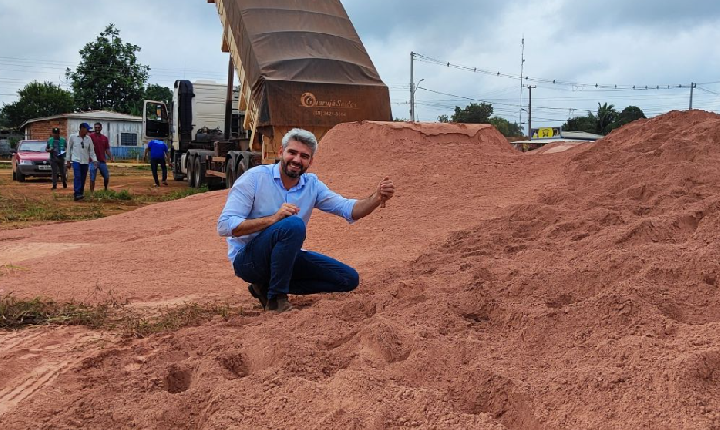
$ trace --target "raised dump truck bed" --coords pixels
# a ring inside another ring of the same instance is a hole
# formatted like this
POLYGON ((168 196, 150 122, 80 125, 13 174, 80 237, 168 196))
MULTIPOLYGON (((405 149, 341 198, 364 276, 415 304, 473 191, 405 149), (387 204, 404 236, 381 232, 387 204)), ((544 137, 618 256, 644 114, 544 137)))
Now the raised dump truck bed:
POLYGON ((282 136, 293 127, 300 127, 314 132, 319 139, 330 129, 338 123, 362 120, 376 120, 387 121, 392 119, 388 89, 381 79, 340 1, 336 0, 207 0, 215 4, 223 27, 223 51, 230 53, 241 87, 238 108, 245 112, 244 128, 251 131, 250 150, 262 151, 262 163, 274 163, 279 153, 282 136))

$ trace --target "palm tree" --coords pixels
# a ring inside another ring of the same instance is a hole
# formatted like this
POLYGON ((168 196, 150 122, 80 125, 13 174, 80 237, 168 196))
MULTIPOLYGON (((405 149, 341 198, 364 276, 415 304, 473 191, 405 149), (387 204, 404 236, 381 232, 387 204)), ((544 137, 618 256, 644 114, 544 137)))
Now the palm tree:
POLYGON ((612 125, 616 119, 618 115, 617 111, 615 110, 614 105, 606 103, 602 105, 598 102, 597 119, 597 132, 600 134, 606 134, 610 132, 612 128, 612 125))

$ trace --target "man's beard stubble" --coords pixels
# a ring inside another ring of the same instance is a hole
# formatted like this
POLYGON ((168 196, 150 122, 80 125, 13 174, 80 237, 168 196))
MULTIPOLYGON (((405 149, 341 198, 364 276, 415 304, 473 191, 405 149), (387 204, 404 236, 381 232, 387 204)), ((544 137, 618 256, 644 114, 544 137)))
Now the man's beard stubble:
POLYGON ((284 173, 289 177, 294 179, 299 177, 307 171, 307 168, 302 168, 304 167, 300 166, 300 170, 296 172, 290 171, 289 172, 288 166, 289 168, 289 163, 288 163, 283 160, 281 160, 281 166, 283 170, 284 173))

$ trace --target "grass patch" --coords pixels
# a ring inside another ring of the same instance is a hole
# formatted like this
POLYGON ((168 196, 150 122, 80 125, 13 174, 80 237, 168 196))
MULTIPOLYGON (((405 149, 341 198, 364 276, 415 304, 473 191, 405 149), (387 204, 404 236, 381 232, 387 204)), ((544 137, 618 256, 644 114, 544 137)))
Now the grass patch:
POLYGON ((67 213, 56 207, 54 207, 47 202, 35 201, 25 198, 21 199, 4 199, 0 200, 0 222, 29 221, 62 221, 72 219, 67 213))
POLYGON ((185 327, 196 326, 219 317, 227 321, 232 315, 244 315, 243 307, 233 307, 226 303, 217 302, 205 303, 188 303, 174 307, 163 307, 149 316, 138 311, 130 309, 113 298, 109 299, 102 303, 93 305, 74 301, 61 303, 45 298, 19 299, 11 295, 0 296, 0 329, 12 330, 40 325, 80 325, 95 329, 103 329, 121 332, 125 337, 143 338, 153 334, 178 330, 185 327))
POLYGON ((52 300, 38 297, 30 300, 20 300, 11 295, 0 296, 0 329, 16 329, 32 325, 48 324, 67 325, 83 325, 93 328, 100 328, 107 320, 109 309, 107 305, 92 306, 74 302, 59 303, 52 300))
POLYGON ((0 163, 0 169, 12 169, 12 163, 0 163))
POLYGON ((203 193, 208 191, 207 186, 203 186, 199 188, 190 188, 190 187, 177 190, 164 195, 160 196, 161 201, 170 201, 180 199, 187 197, 191 195, 203 193))
POLYGON ((100 190, 95 192, 92 196, 92 200, 111 201, 129 201, 133 200, 132 194, 128 190, 124 189, 118 192, 114 190, 100 190))
POLYGON ((180 199, 192 195, 207 192, 209 188, 205 187, 199 188, 185 188, 176 190, 166 194, 158 195, 135 195, 126 190, 119 191, 110 190, 106 191, 104 190, 96 191, 92 197, 93 200, 100 201, 122 201, 144 203, 152 203, 170 201, 180 199))
POLYGON ((72 196, 61 196, 54 193, 52 200, 33 200, 24 196, 19 198, 4 198, 0 197, 0 223, 15 223, 83 220, 101 218, 105 216, 102 210, 102 205, 98 202, 87 204, 83 203, 70 206, 61 204, 61 202, 72 198, 72 196))
POLYGON ((218 316, 227 321, 231 315, 243 315, 242 307, 234 309, 226 303, 213 302, 204 304, 194 303, 188 303, 175 307, 162 308, 157 315, 146 317, 134 314, 130 314, 121 319, 119 326, 124 335, 136 338, 143 338, 153 334, 171 331, 175 331, 184 327, 196 326, 209 321, 218 316))

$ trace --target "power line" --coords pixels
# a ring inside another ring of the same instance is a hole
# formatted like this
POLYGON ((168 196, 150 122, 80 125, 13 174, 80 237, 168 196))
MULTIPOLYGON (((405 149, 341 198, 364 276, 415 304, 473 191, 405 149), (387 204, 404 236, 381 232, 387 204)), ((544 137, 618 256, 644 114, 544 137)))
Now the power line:
POLYGON ((526 76, 519 76, 498 71, 496 72, 475 67, 471 67, 439 60, 416 53, 415 56, 418 57, 418 61, 453 68, 470 72, 483 74, 491 76, 508 78, 516 80, 519 79, 535 83, 541 83, 568 86, 580 89, 607 89, 616 90, 620 89, 631 90, 660 90, 689 87, 687 84, 637 85, 625 84, 621 85, 615 84, 583 83, 556 79, 540 78, 533 78, 526 76))
POLYGON ((710 94, 711 94, 715 95, 720 96, 720 93, 715 92, 702 87, 696 87, 696 88, 706 92, 710 94))

